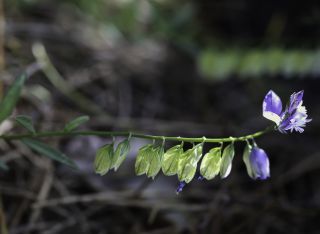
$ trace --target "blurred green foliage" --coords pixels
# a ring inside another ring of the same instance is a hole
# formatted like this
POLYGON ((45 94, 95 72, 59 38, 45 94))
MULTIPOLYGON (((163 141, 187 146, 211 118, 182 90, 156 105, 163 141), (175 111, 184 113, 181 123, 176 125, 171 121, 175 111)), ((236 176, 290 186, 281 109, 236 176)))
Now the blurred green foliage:
POLYGON ((246 77, 250 78, 254 77, 258 77, 262 75, 268 75, 270 76, 281 75, 287 78, 292 78, 298 76, 317 76, 320 72, 319 68, 320 58, 320 51, 318 50, 310 51, 312 50, 294 49, 285 49, 274 47, 263 49, 264 48, 256 49, 243 48, 227 49, 223 50, 214 48, 202 49, 198 56, 197 62, 200 73, 207 78, 217 80, 229 77, 233 75, 240 77, 246 77))
POLYGON ((23 0, 11 1, 7 0, 8 7, 19 9, 20 11, 38 5, 53 4, 58 7, 67 5, 76 10, 80 10, 85 15, 91 16, 97 21, 118 30, 125 38, 130 40, 135 39, 143 39, 147 37, 155 37, 176 42, 179 44, 190 43, 195 35, 196 27, 194 17, 194 8, 191 1, 183 0, 172 1, 162 0, 96 0, 92 1, 84 0, 23 0))
POLYGON ((258 43, 255 48, 242 46, 235 44, 226 44, 226 41, 217 38, 204 29, 200 21, 202 16, 196 15, 197 3, 190 0, 98 0, 91 1, 87 0, 17 0, 15 1, 7 0, 8 8, 13 7, 22 12, 27 8, 31 8, 38 5, 54 6, 55 10, 61 9, 65 6, 76 11, 102 25, 106 34, 112 34, 112 38, 123 39, 134 42, 152 38, 153 39, 165 41, 181 49, 195 59, 198 66, 199 74, 209 79, 216 80, 227 78, 233 75, 240 77, 257 77, 263 75, 282 75, 286 77, 302 76, 307 75, 319 75, 319 70, 320 54, 318 50, 313 51, 304 49, 286 49, 276 45, 270 45, 264 48, 260 48, 258 43))

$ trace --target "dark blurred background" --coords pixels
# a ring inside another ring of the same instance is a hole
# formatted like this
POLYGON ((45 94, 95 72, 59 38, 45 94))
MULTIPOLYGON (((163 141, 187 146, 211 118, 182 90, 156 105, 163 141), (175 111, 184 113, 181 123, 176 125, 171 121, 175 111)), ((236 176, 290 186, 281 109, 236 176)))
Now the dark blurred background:
MULTIPOLYGON (((118 172, 110 172, 103 178, 93 173, 92 164, 97 148, 111 140, 97 137, 86 137, 47 139, 49 144, 58 148, 76 161, 81 170, 76 171, 36 155, 18 142, 0 142, 0 157, 10 165, 10 172, 0 172, 0 190, 3 206, 1 213, 5 216, 9 234, 42 233, 93 233, 97 234, 130 233, 156 234, 235 233, 320 233, 320 195, 319 105, 320 97, 320 1, 276 0, 263 1, 245 0, 6 0, 1 0, 0 18, 5 27, 0 36, 1 96, 17 75, 35 62, 48 62, 49 66, 31 77, 28 81, 15 113, 33 116, 38 130, 52 130, 62 128, 66 122, 80 115, 91 115, 91 121, 82 129, 111 130, 129 130, 147 133, 180 136, 205 136, 210 137, 246 135, 264 128, 270 124, 261 114, 263 96, 271 89, 278 93, 285 104, 293 91, 305 90, 304 102, 313 121, 307 127, 303 134, 287 134, 273 133, 257 139, 258 145, 268 153, 271 164, 271 178, 266 181, 254 181, 249 178, 242 160, 243 144, 237 143, 232 172, 228 178, 191 182, 180 195, 176 195, 177 178, 160 175, 154 180, 134 176, 134 160, 138 149, 149 141, 133 139, 131 153, 118 172)), ((8 120, 1 129, 1 133, 21 132, 8 120)), ((212 148, 214 144, 205 144, 205 150, 212 148)))

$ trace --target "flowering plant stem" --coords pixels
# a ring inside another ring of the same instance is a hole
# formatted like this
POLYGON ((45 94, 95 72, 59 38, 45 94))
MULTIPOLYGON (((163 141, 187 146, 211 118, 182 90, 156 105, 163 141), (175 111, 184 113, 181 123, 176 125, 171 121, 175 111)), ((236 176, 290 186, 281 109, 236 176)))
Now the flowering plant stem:
POLYGON ((120 136, 125 137, 140 138, 154 140, 170 141, 189 142, 219 143, 224 142, 230 142, 245 141, 250 139, 259 137, 275 129, 273 127, 269 127, 264 130, 251 134, 243 136, 237 137, 213 138, 199 137, 195 138, 189 137, 181 137, 153 135, 149 135, 125 131, 121 132, 105 131, 75 131, 69 132, 63 131, 49 131, 33 133, 19 134, 0 135, 0 139, 11 140, 17 140, 25 138, 36 138, 59 137, 82 136, 90 136, 113 137, 120 136))

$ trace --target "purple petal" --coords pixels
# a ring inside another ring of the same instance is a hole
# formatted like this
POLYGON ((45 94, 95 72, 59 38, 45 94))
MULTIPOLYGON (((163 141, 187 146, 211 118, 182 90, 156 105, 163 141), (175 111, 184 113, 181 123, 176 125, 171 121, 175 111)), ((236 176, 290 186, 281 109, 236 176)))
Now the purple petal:
POLYGON ((271 90, 270 90, 265 97, 263 103, 263 116, 268 119, 274 122, 275 122, 278 126, 281 120, 280 116, 282 111, 282 104, 281 100, 277 94, 276 94, 271 90))
POLYGON ((294 130, 301 133, 305 130, 303 128, 307 125, 305 124, 311 121, 311 119, 308 119, 307 111, 305 107, 306 106, 299 105, 294 111, 294 112, 290 114, 288 113, 284 119, 283 119, 278 127, 278 130, 283 133, 285 133, 290 130, 292 132, 294 130))
POLYGON ((278 130, 282 133, 286 133, 287 130, 289 130, 291 126, 290 125, 292 117, 288 116, 290 117, 288 117, 281 121, 280 125, 278 126, 278 130))
POLYGON ((197 177, 197 180, 201 181, 204 180, 204 177, 200 175, 200 176, 197 177))
POLYGON ((183 182, 180 182, 177 188, 176 192, 178 193, 182 192, 183 188, 186 186, 186 182, 182 181, 183 182))
POLYGON ((288 111, 290 114, 293 113, 302 102, 302 98, 303 98, 304 91, 303 90, 296 93, 293 93, 290 97, 290 101, 288 111))
POLYGON ((268 178, 269 176, 270 178, 270 171, 269 160, 267 155, 264 150, 257 147, 254 147, 251 152, 249 158, 249 160, 251 165, 252 173, 255 179, 259 179, 263 180, 268 178))

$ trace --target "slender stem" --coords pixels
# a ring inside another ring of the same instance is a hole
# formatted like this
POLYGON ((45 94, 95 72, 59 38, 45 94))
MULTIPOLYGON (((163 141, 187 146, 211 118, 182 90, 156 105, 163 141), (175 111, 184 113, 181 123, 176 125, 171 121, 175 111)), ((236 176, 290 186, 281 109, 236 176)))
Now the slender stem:
POLYGON ((48 79, 58 90, 70 99, 83 110, 89 113, 98 114, 102 114, 106 115, 100 107, 90 100, 88 99, 80 93, 74 90, 74 88, 69 85, 58 71, 51 61, 47 52, 43 44, 35 43, 32 47, 32 51, 38 63, 48 79))
POLYGON ((33 138, 56 137, 85 136, 91 136, 112 137, 119 136, 128 137, 130 136, 136 138, 141 138, 154 140, 158 140, 186 142, 207 142, 214 143, 227 142, 246 141, 246 140, 259 137, 273 130, 273 127, 269 127, 264 130, 251 134, 243 136, 237 137, 216 138, 212 138, 198 137, 199 138, 183 137, 165 136, 151 135, 129 132, 126 131, 124 132, 96 131, 82 131, 64 132, 66 131, 39 132, 34 134, 30 133, 26 134, 20 134, 0 135, 0 139, 11 140, 17 140, 25 138, 33 138))

